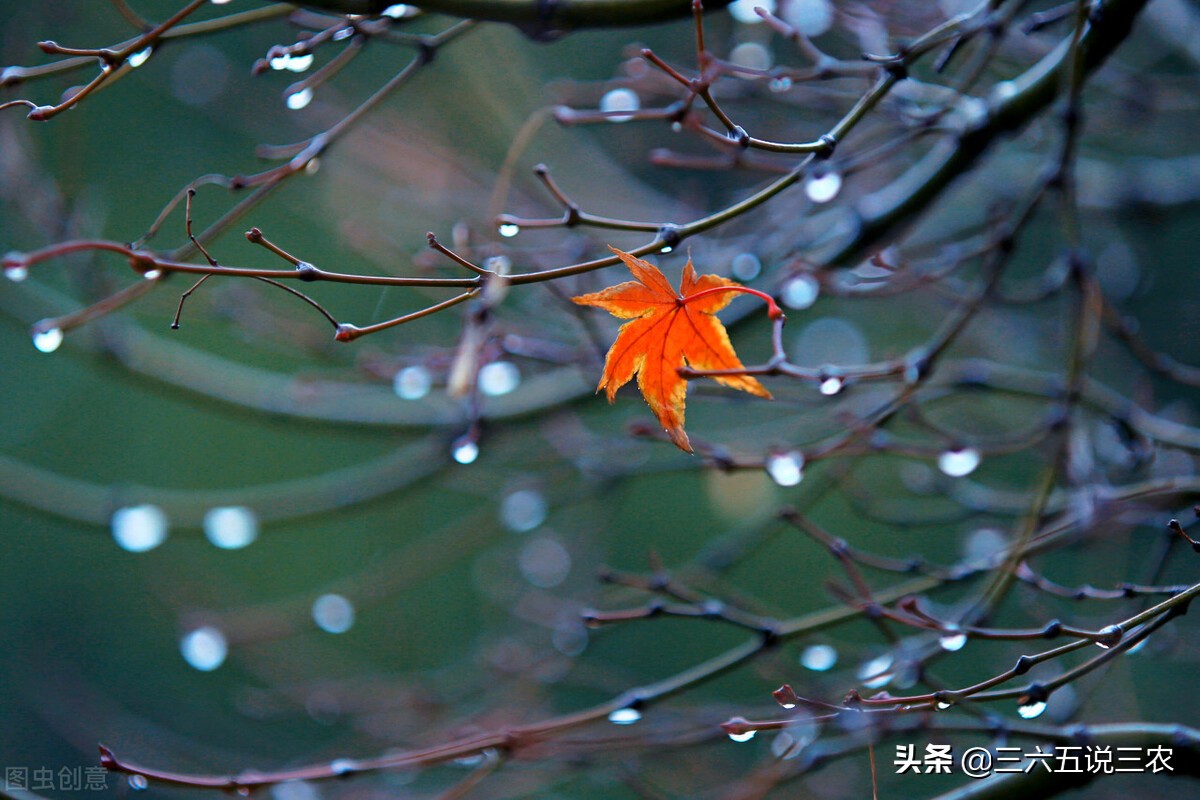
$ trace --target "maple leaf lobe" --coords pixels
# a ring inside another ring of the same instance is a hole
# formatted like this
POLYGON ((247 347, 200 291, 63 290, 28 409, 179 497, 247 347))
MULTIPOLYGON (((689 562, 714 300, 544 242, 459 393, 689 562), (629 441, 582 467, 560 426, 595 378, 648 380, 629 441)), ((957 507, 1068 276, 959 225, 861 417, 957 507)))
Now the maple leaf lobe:
MULTIPOLYGON (((683 272, 678 293, 658 268, 644 260, 610 247, 637 279, 573 298, 574 303, 602 308, 617 317, 629 320, 621 327, 607 357, 597 391, 604 390, 611 403, 618 389, 636 376, 641 393, 674 443, 683 450, 693 452, 684 428, 687 382, 677 371, 685 364, 701 370, 743 370, 723 325, 714 314, 731 303, 734 291, 698 295, 723 287, 740 287, 736 282, 714 275, 696 276, 690 256, 683 272)), ((721 384, 769 399, 771 395, 755 378, 745 375, 712 376, 721 384)))

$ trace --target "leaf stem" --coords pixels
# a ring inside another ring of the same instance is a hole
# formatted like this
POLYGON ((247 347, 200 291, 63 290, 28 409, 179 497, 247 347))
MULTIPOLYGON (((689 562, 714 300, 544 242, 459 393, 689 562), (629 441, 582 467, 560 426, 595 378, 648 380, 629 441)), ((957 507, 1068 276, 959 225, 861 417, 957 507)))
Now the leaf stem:
POLYGON ((763 300, 767 305, 768 315, 771 320, 778 320, 785 319, 784 314, 773 297, 762 291, 739 285, 729 285, 710 288, 688 296, 682 299, 682 304, 686 304, 703 297, 729 291, 753 295, 763 300))

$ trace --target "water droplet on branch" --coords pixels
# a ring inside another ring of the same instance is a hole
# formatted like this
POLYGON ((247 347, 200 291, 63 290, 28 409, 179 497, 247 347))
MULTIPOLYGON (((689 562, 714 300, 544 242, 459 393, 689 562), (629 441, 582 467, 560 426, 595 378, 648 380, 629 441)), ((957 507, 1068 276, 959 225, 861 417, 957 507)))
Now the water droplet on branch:
POLYGON ((456 440, 452 445, 452 456, 455 461, 460 464, 465 465, 473 463, 477 458, 479 454, 479 447, 476 441, 472 438, 468 436, 463 436, 456 440))
POLYGON ((130 55, 127 60, 128 65, 132 68, 137 68, 146 62, 150 57, 153 51, 153 47, 146 47, 146 48, 130 55))
POLYGON ((638 722, 642 717, 641 712, 633 708, 623 708, 612 711, 608 716, 608 720, 613 723, 619 725, 629 725, 638 722))
POLYGON ((1018 715, 1024 719, 1033 719, 1041 715, 1047 709, 1047 702, 1038 700, 1031 702, 1023 703, 1018 708, 1018 715))
POLYGON ((967 636, 956 628, 948 627, 945 633, 939 639, 939 643, 943 650, 950 652, 955 652, 962 649, 965 645, 967 641, 967 636))
POLYGON ((1095 644, 1102 649, 1108 649, 1120 642, 1123 637, 1124 631, 1118 625, 1109 625, 1099 631, 1101 637, 1095 640, 1095 644))
POLYGON ((842 177, 835 171, 829 170, 821 174, 815 173, 808 178, 805 183, 805 193, 812 202, 820 204, 829 202, 836 198, 842 186, 842 177))
POLYGON ((314 61, 314 56, 309 54, 291 56, 284 65, 284 69, 296 73, 303 72, 310 68, 314 61))
POLYGON ((777 485, 784 487, 790 487, 799 484, 803 478, 803 469, 805 461, 803 454, 795 450, 782 453, 775 453, 768 456, 765 463, 765 468, 768 474, 777 485))
POLYGON ((301 90, 290 94, 286 96, 285 103, 288 109, 293 110, 300 110, 308 106, 313 98, 313 91, 309 88, 305 88, 301 90))
POLYGON ((58 349, 64 340, 64 335, 61 329, 55 327, 42 330, 35 329, 32 335, 32 341, 35 348, 41 352, 46 353, 51 353, 58 349))
POLYGON ((980 465, 981 458, 979 450, 968 447, 944 452, 938 456, 938 468, 949 477, 963 477, 973 472, 980 465))
POLYGON ((880 688, 888 684, 893 678, 892 668, 895 660, 890 654, 885 653, 861 665, 856 675, 866 688, 880 688))
MULTIPOLYGON (((633 90, 623 87, 609 90, 600 100, 599 109, 603 112, 637 112, 640 108, 640 98, 633 90)), ((627 122, 635 117, 631 114, 615 114, 607 117, 608 121, 616 123, 627 122)))

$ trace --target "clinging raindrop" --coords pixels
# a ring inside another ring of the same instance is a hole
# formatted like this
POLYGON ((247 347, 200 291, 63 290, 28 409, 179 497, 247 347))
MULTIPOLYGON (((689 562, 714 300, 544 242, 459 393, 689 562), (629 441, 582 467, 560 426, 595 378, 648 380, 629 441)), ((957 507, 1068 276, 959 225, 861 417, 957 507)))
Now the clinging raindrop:
POLYGON ((981 459, 979 451, 973 447, 944 451, 938 458, 938 467, 946 475, 952 477, 961 477, 971 474, 978 466, 981 459))
POLYGON ((943 650, 950 652, 954 652, 962 649, 965 645, 967 641, 967 635, 958 630, 948 628, 944 634, 939 639, 939 643, 943 650))
POLYGON ((612 112, 634 112, 640 109, 640 98, 633 90, 622 87, 608 91, 601 99, 599 106, 600 110, 611 115, 606 118, 613 123, 627 122, 635 117, 631 114, 612 114, 612 112))
POLYGON ((641 712, 636 709, 627 707, 615 710, 608 715, 608 720, 613 723, 619 725, 629 725, 638 722, 642 717, 641 712))
POLYGON ((467 436, 463 436, 456 440, 452 445, 452 456, 457 463, 464 465, 473 463, 477 458, 479 454, 479 447, 475 440, 467 436))
POLYGON ((1024 719, 1033 719, 1039 716, 1047 709, 1047 702, 1040 700, 1023 704, 1018 707, 1018 714, 1024 719))
POLYGON ((153 49, 151 46, 130 55, 127 59, 126 63, 132 68, 137 68, 146 62, 151 56, 153 49))
POLYGON ((288 109, 293 110, 300 110, 308 106, 313 98, 313 92, 311 88, 305 88, 301 90, 287 95, 285 102, 288 109))
POLYGON ((35 330, 32 335, 32 339, 34 347, 41 352, 46 353, 55 352, 63 342, 64 335, 61 329, 56 327, 41 330, 35 330))
POLYGON ((839 194, 842 184, 842 177, 836 172, 831 170, 819 175, 815 174, 809 177, 805 184, 805 193, 813 203, 826 203, 832 201, 839 194))
POLYGON ((829 377, 822 381, 819 387, 820 393, 825 396, 834 396, 841 392, 844 385, 842 379, 835 377, 829 377))
POLYGON ((765 468, 768 474, 778 486, 789 487, 799 484, 803 478, 803 469, 805 461, 803 454, 795 450, 782 453, 774 453, 768 456, 765 463, 765 468))

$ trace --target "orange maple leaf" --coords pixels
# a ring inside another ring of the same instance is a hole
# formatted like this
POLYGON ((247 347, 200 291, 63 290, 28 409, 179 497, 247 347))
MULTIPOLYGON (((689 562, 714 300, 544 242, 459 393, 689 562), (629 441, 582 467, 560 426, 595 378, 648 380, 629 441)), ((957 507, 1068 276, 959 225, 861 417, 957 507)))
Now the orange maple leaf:
MULTIPOLYGON (((696 276, 690 256, 683 272, 680 291, 676 292, 661 271, 647 261, 610 247, 637 279, 597 292, 572 298, 575 303, 602 308, 617 317, 631 320, 623 325, 609 351, 597 392, 604 388, 611 403, 618 389, 637 375, 639 389, 673 442, 684 451, 693 452, 684 428, 687 381, 677 371, 685 363, 699 370, 743 370, 724 327, 714 314, 731 303, 735 292, 752 293, 766 300, 773 320, 783 316, 771 297, 716 275, 696 276)), ((755 378, 745 375, 712 376, 721 384, 769 399, 771 395, 755 378)))

